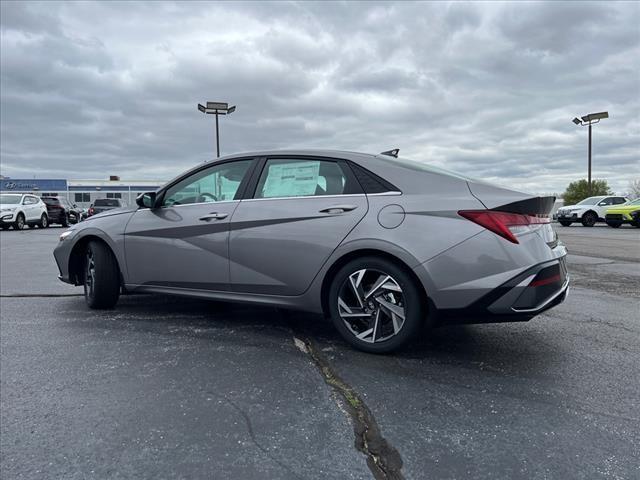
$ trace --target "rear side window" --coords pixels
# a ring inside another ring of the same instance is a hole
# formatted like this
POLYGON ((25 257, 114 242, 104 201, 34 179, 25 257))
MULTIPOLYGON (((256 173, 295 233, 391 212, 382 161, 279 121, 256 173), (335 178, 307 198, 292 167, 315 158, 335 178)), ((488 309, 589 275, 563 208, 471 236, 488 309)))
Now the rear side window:
POLYGON ((616 197, 615 199, 614 197, 613 203, 614 205, 618 205, 621 204, 626 203, 626 199, 621 197, 616 197))
POLYGON ((351 163, 350 166, 353 171, 365 193, 369 194, 390 192, 395 191, 399 191, 399 189, 389 182, 376 175, 357 164, 351 163))
POLYGON ((254 198, 273 198, 355 194, 363 192, 355 178, 344 163, 330 160, 310 159, 268 159, 264 167, 258 182, 254 198))

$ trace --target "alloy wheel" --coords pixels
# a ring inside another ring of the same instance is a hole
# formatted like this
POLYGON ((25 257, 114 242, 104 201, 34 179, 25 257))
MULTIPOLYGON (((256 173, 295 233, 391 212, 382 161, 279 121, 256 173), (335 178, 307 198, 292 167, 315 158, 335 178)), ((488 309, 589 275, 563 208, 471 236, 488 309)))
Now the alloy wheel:
POLYGON ((397 281, 390 275, 384 272, 372 269, 361 269, 349 275, 340 288, 338 295, 338 312, 347 329, 358 339, 364 342, 371 343, 383 342, 400 333, 405 321, 405 299, 402 289, 397 281))

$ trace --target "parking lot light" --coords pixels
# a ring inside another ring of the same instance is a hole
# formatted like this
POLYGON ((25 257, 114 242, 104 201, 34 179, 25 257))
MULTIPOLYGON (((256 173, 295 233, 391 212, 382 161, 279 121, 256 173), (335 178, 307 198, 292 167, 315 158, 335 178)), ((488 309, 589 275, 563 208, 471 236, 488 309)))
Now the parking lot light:
POLYGON ((197 107, 199 111, 205 114, 214 114, 216 119, 215 124, 216 141, 216 145, 217 157, 221 156, 220 155, 219 134, 219 126, 218 115, 227 115, 233 113, 237 107, 235 105, 230 107, 228 103, 224 102, 216 102, 206 101, 206 106, 199 103, 197 107))
POLYGON ((575 117, 572 121, 574 124, 582 126, 588 126, 588 174, 588 192, 590 196, 592 192, 592 181, 591 176, 592 167, 591 169, 592 161, 592 125, 600 122, 601 119, 609 118, 608 111, 591 113, 581 117, 582 118, 575 117))

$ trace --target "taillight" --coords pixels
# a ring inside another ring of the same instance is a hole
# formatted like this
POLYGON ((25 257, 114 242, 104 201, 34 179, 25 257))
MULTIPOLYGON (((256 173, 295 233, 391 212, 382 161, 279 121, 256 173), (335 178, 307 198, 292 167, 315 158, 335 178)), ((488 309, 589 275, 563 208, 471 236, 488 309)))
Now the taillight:
POLYGON ((530 215, 488 210, 471 210, 469 211, 458 211, 459 215, 497 234, 513 243, 518 244, 519 242, 516 236, 532 231, 544 224, 550 223, 549 216, 530 215))

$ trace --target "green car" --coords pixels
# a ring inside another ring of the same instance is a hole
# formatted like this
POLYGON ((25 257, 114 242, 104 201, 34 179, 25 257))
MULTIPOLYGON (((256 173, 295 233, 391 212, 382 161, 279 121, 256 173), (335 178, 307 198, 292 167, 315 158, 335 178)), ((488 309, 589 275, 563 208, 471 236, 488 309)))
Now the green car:
POLYGON ((613 207, 606 210, 605 221, 610 227, 617 228, 623 224, 628 223, 640 229, 640 197, 624 204, 613 207))

